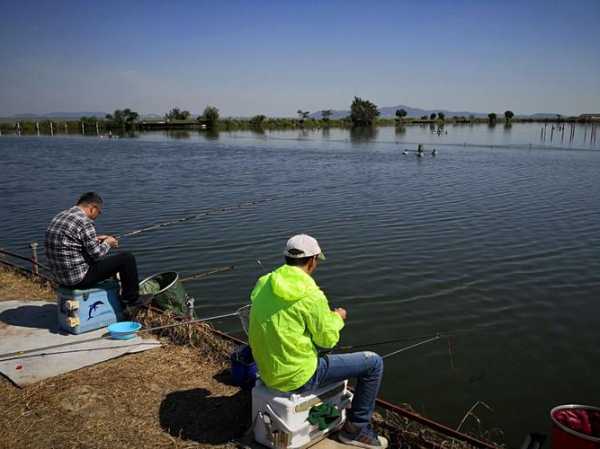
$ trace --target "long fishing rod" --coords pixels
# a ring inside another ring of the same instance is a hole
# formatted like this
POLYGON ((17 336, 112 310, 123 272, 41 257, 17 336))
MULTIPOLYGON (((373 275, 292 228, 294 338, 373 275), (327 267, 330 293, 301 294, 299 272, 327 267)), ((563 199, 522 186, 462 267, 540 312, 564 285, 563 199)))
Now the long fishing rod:
POLYGON ((458 334, 472 333, 482 329, 474 328, 459 329, 455 329, 448 331, 441 331, 434 334, 429 334, 417 336, 410 336, 400 337, 395 339, 385 340, 361 344, 339 346, 335 349, 344 351, 348 350, 371 347, 416 340, 432 338, 439 336, 440 338, 449 337, 449 338, 454 337, 458 334))
MULTIPOLYGON (((151 225, 138 229, 113 236, 119 239, 136 235, 147 231, 159 229, 163 227, 169 226, 196 219, 213 214, 231 211, 248 207, 252 207, 264 203, 276 200, 296 197, 320 190, 322 188, 313 188, 311 189, 298 190, 286 195, 273 195, 257 200, 243 202, 233 206, 209 209, 201 212, 176 219, 151 225)), ((324 190, 330 191, 332 187, 326 186, 324 190)), ((338 185, 333 187, 334 188, 342 187, 338 185)))
POLYGON ((128 237, 152 230, 196 219, 207 215, 225 212, 243 208, 249 206, 253 206, 260 203, 268 201, 268 199, 244 202, 234 206, 210 209, 202 212, 177 219, 148 226, 114 236, 117 239, 121 239, 125 237, 128 237))
POLYGON ((383 359, 393 356, 406 351, 417 347, 425 344, 431 342, 435 341, 441 338, 441 334, 440 336, 439 334, 432 338, 430 338, 425 340, 399 349, 389 353, 382 356, 383 359))
MULTIPOLYGON (((0 362, 6 361, 16 357, 19 358, 23 355, 29 354, 61 348, 97 341, 108 339, 109 335, 105 334, 104 335, 84 340, 68 342, 44 347, 20 351, 16 351, 11 353, 0 354, 0 362)), ((125 332, 121 333, 122 335, 131 334, 140 334, 179 326, 199 323, 239 315, 241 310, 245 307, 243 307, 232 313, 224 314, 210 317, 197 319, 171 324, 144 329, 137 331, 125 332)), ((35 355, 49 355, 45 353, 35 355)))
POLYGON ((386 340, 368 343, 355 345, 349 345, 339 346, 335 349, 344 351, 353 349, 357 349, 371 347, 385 345, 403 342, 426 339, 438 336, 442 337, 447 335, 439 332, 435 334, 432 334, 416 336, 411 336, 401 337, 396 339, 386 340))
POLYGON ((233 265, 229 265, 231 266, 222 267, 211 270, 204 272, 193 274, 189 276, 180 279, 181 282, 185 282, 193 280, 201 279, 208 276, 215 274, 229 271, 234 270, 235 266, 233 265))
POLYGON ((9 256, 15 258, 25 261, 30 262, 47 271, 51 271, 50 268, 30 258, 2 249, 0 249, 0 254, 4 254, 9 256))

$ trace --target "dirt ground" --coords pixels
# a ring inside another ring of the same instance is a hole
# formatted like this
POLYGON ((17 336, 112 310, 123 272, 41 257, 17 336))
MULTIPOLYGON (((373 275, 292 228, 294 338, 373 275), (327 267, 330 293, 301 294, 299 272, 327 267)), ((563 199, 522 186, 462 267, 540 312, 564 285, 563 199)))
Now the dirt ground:
MULTIPOLYGON (((123 448, 219 448, 236 447, 232 440, 241 436, 250 424, 250 394, 230 384, 228 355, 234 345, 212 336, 206 328, 194 332, 193 347, 172 344, 170 338, 190 338, 190 330, 163 336, 164 347, 141 353, 129 355, 49 379, 21 389, 0 375, 0 448, 118 449, 123 448)), ((23 299, 52 299, 56 296, 52 289, 6 269, 0 269, 0 300, 23 299)), ((151 323, 162 318, 141 317, 151 323)))
POLYGON ((208 448, 235 447, 231 440, 240 437, 250 423, 250 394, 228 384, 229 378, 226 363, 207 363, 194 348, 169 345, 162 348, 120 358, 43 381, 23 389, 16 388, 4 378, 0 384, 0 448, 112 448, 208 448))

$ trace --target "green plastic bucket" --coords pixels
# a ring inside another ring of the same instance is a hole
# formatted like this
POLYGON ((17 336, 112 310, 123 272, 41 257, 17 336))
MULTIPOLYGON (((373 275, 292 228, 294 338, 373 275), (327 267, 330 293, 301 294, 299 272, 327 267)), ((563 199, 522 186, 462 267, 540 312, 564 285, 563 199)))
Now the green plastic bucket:
POLYGON ((188 296, 179 278, 178 272, 164 272, 149 277, 140 282, 139 286, 141 294, 151 293, 154 294, 153 301, 160 309, 172 311, 178 314, 184 314, 187 312, 186 301, 188 296))

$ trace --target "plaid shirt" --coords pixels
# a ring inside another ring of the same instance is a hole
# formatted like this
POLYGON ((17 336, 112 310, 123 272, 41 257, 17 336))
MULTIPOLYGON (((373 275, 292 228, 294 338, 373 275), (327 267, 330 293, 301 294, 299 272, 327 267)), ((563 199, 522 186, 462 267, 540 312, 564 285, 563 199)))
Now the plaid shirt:
POLYGON ((50 267, 57 282, 62 285, 73 286, 83 280, 92 262, 107 254, 110 248, 107 242, 99 243, 96 239, 96 231, 93 223, 77 205, 57 214, 50 223, 46 231, 45 248, 50 267))

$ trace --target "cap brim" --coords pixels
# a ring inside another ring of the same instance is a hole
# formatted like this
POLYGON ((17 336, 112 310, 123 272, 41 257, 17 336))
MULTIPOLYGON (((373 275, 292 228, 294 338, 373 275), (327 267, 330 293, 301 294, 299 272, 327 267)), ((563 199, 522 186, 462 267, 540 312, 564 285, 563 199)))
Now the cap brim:
POLYGON ((324 253, 321 252, 318 256, 318 259, 323 261, 327 259, 326 258, 324 254, 324 253))

